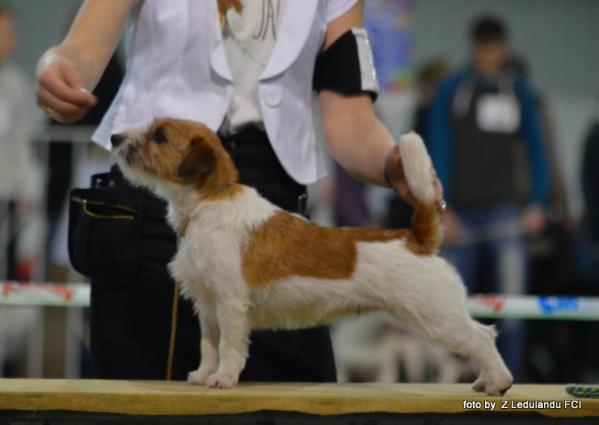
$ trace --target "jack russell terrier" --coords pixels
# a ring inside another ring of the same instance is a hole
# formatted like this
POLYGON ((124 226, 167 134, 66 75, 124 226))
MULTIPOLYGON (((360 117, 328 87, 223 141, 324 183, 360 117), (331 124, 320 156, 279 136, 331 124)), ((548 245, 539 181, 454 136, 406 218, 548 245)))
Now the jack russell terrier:
POLYGON ((416 201, 411 228, 398 230, 359 228, 323 228, 275 206, 250 187, 239 184, 236 167, 215 133, 200 123, 173 119, 158 119, 149 128, 111 136, 113 152, 125 177, 135 184, 149 188, 168 201, 168 220, 180 237, 178 251, 168 266, 173 278, 180 283, 182 295, 193 300, 202 331, 200 367, 188 375, 188 382, 219 388, 234 387, 247 359, 250 332, 255 329, 297 329, 331 322, 340 317, 369 311, 387 310, 422 335, 454 352, 475 360, 480 366, 480 373, 472 388, 490 395, 503 395, 512 384, 512 377, 496 349, 494 328, 477 323, 467 314, 464 286, 454 268, 436 254, 441 238, 439 218, 434 200, 435 191, 431 177, 431 162, 421 138, 415 133, 406 134, 398 141, 405 179, 416 201))

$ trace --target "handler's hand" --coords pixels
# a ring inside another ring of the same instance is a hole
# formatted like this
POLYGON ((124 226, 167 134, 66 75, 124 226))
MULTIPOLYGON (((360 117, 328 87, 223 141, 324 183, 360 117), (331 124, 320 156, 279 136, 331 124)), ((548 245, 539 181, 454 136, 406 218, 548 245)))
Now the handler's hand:
MULTIPOLYGON (((395 145, 387 156, 385 163, 385 173, 392 187, 397 194, 406 201, 413 206, 418 202, 409 189, 403 170, 403 168, 399 151, 399 146, 395 145)), ((437 209, 440 214, 444 213, 446 207, 446 203, 443 197, 443 188, 441 183, 436 174, 436 171, 431 166, 431 180, 434 184, 436 193, 435 200, 437 205, 437 209)))
POLYGON ((36 95, 39 107, 51 118, 62 123, 73 123, 81 119, 97 102, 97 98, 86 89, 81 76, 74 63, 68 59, 55 53, 45 54, 40 61, 37 72, 38 84, 36 95))

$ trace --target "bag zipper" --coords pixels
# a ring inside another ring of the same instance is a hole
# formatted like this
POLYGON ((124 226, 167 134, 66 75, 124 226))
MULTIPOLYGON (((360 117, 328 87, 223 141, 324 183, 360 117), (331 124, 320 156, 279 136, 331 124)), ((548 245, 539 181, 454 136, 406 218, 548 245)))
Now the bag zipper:
POLYGON ((84 213, 90 217, 97 219, 127 220, 134 220, 136 211, 133 209, 124 205, 118 204, 111 204, 103 202, 97 201, 90 201, 86 199, 76 196, 72 196, 71 200, 81 206, 84 213), (100 206, 113 208, 125 211, 134 214, 119 214, 107 215, 95 213, 88 209, 88 205, 95 206, 100 206))

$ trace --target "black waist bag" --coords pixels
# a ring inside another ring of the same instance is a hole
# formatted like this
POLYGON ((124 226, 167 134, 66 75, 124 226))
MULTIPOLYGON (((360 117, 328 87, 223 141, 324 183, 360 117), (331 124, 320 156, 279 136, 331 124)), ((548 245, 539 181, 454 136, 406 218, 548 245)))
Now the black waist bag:
POLYGON ((70 192, 68 243, 69 258, 76 271, 89 278, 116 283, 125 283, 135 275, 140 266, 143 229, 142 195, 126 189, 123 185, 115 183, 108 174, 100 174, 92 177, 92 189, 75 189, 70 192))

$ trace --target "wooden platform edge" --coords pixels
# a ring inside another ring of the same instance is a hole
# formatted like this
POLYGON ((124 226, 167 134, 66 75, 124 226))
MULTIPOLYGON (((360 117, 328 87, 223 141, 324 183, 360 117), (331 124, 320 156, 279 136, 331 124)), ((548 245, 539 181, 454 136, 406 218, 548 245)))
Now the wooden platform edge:
POLYGON ((505 413, 537 413, 550 417, 599 417, 599 400, 576 399, 566 394, 564 385, 516 385, 503 397, 489 397, 473 392, 467 384, 304 384, 244 383, 236 388, 228 390, 213 390, 178 382, 135 381, 0 379, 0 411, 70 411, 75 412, 162 416, 185 416, 251 413, 261 411, 295 412, 316 415, 335 415, 376 413, 409 414, 427 413, 456 414, 472 412, 505 413), (543 408, 535 402, 545 403, 543 408))

